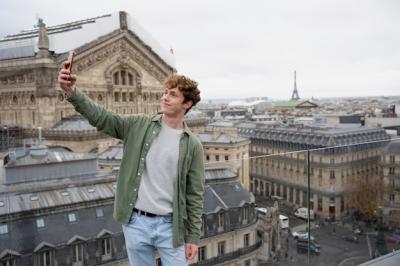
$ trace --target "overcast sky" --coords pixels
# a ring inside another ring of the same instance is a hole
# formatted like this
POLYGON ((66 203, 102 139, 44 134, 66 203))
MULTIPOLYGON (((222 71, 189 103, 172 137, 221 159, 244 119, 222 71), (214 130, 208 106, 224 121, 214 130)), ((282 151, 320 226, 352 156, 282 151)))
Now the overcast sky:
POLYGON ((301 99, 322 97, 400 95, 400 0, 290 0, 249 0, 245 1, 227 0, 129 0, 125 1, 73 0, 66 1, 46 0, 0 0, 0 37, 33 28, 37 21, 36 16, 43 18, 46 25, 50 26, 124 10, 132 16, 166 49, 173 48, 176 58, 176 66, 179 73, 185 74, 199 81, 204 98, 212 98, 264 96, 276 99, 290 99, 293 88, 293 71, 297 69, 297 85, 301 99))

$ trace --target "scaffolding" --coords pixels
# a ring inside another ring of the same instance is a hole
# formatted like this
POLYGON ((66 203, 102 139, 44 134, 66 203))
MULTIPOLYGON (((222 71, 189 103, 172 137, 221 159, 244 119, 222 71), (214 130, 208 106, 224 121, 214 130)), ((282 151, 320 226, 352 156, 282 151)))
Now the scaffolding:
POLYGON ((12 126, 0 124, 0 151, 4 151, 14 147, 22 146, 23 144, 24 135, 23 128, 21 128, 17 126, 12 126))

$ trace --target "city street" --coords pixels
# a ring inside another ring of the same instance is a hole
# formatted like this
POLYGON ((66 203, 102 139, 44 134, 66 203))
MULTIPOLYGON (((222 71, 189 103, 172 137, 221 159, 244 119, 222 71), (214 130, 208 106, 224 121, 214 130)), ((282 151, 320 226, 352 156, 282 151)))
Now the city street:
MULTIPOLYGON (((343 237, 353 235, 350 224, 343 224, 340 222, 334 222, 330 224, 328 223, 318 228, 311 224, 311 234, 319 244, 321 251, 320 255, 311 255, 310 261, 310 265, 330 265, 334 266, 338 265, 342 266, 353 265, 357 265, 370 259, 370 255, 374 246, 373 237, 367 238, 367 233, 359 236, 359 243, 348 242, 343 237)), ((281 250, 279 258, 275 258, 272 262, 261 264, 259 265, 308 265, 307 253, 297 253, 297 241, 289 234, 287 230, 281 230, 281 250)), ((293 216, 292 208, 280 206, 281 213, 289 217, 289 224, 291 232, 305 230, 307 225, 306 221, 297 218, 293 216)), ((260 201, 257 205, 261 207, 260 201)), ((372 231, 369 235, 374 234, 372 231)))

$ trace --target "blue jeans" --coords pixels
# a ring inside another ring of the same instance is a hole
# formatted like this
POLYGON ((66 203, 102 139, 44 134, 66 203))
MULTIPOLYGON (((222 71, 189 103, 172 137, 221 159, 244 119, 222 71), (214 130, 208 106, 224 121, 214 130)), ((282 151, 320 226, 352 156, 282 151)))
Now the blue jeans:
POLYGON ((128 257, 131 265, 134 266, 155 266, 155 251, 158 250, 160 255, 163 266, 187 266, 188 263, 185 257, 185 250, 184 245, 174 249, 172 242, 172 217, 168 216, 164 216, 148 217, 143 215, 139 215, 134 211, 129 222, 130 223, 122 225, 128 257))

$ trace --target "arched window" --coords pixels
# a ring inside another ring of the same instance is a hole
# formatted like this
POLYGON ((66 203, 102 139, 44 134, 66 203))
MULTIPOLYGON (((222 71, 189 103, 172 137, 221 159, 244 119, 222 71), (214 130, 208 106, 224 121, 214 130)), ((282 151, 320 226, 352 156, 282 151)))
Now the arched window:
POLYGON ((133 75, 130 73, 128 73, 128 81, 130 86, 133 86, 133 75))
POLYGON ((12 99, 13 103, 18 103, 18 99, 17 96, 14 95, 12 99))
POLYGON ((30 97, 30 99, 31 103, 35 103, 35 96, 32 94, 30 97))
POLYGON ((131 86, 135 86, 136 81, 135 79, 136 75, 135 74, 125 70, 121 70, 113 73, 113 84, 116 85, 131 86))
POLYGON ((122 85, 126 85, 126 71, 121 71, 121 83, 122 85))
POLYGON ((113 77, 114 79, 114 85, 119 85, 119 72, 115 72, 117 73, 114 73, 113 77))

